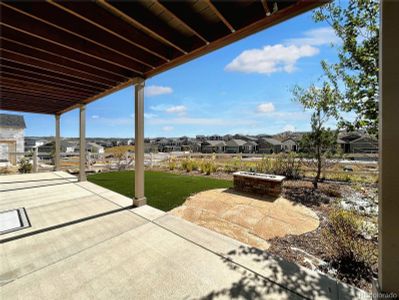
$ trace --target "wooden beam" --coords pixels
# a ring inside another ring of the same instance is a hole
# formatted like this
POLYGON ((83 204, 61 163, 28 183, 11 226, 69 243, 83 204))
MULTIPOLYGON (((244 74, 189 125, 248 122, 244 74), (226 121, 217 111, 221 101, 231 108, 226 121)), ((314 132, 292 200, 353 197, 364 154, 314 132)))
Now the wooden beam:
POLYGON ((2 102, 1 107, 5 106, 24 107, 34 108, 36 107, 44 111, 48 110, 53 112, 58 110, 61 109, 67 105, 71 105, 67 103, 63 103, 65 104, 61 106, 59 101, 58 104, 55 104, 46 99, 22 99, 4 95, 3 97, 2 95, 2 102))
POLYGON ((48 98, 32 95, 26 95, 5 91, 3 89, 1 96, 2 99, 12 99, 16 101, 29 103, 30 104, 38 103, 39 104, 43 104, 48 107, 65 107, 65 105, 74 105, 76 102, 69 100, 70 101, 64 100, 60 100, 52 98, 48 98))
POLYGON ((14 88, 20 91, 24 91, 28 92, 33 91, 39 92, 50 93, 54 95, 64 96, 78 98, 87 98, 93 95, 88 94, 84 94, 70 90, 56 87, 49 85, 40 84, 34 83, 30 83, 23 80, 15 79, 10 78, 0 77, 1 86, 14 88))
POLYGON ((133 61, 141 68, 152 68, 166 61, 158 57, 109 33, 73 15, 58 7, 47 2, 36 2, 34 6, 24 2, 15 1, 6 4, 6 6, 11 8, 28 16, 60 30, 66 33, 70 34, 97 45, 122 56, 129 60, 133 61))
POLYGON ((21 90, 12 86, 2 85, 0 89, 0 95, 3 93, 10 93, 17 94, 23 96, 29 97, 30 96, 39 97, 49 99, 64 101, 70 101, 71 97, 70 96, 62 95, 56 95, 38 91, 26 90, 21 90))
POLYGON ((32 74, 27 71, 23 70, 17 70, 9 68, 2 66, 0 74, 5 77, 16 78, 20 78, 28 82, 34 82, 45 83, 56 86, 61 87, 80 92, 84 92, 89 94, 92 93, 97 93, 101 91, 101 89, 97 89, 84 87, 71 83, 67 82, 68 81, 48 77, 44 75, 40 74, 32 74))
POLYGON ((268 6, 267 0, 261 0, 262 5, 264 9, 265 13, 266 16, 270 16, 271 14, 271 12, 268 6))
POLYGON ((0 2, 0 8, 2 11, 2 16, 1 21, 3 25, 47 41, 77 52, 114 64, 120 67, 129 69, 137 75, 141 75, 144 71, 149 70, 145 66, 123 56, 119 55, 113 51, 103 47, 98 47, 98 45, 57 28, 50 25, 45 22, 38 22, 38 19, 32 17, 18 10, 9 8, 9 6, 5 6, 4 2, 0 2))
POLYGON ((100 83, 108 85, 114 85, 116 82, 123 81, 124 77, 116 76, 112 74, 106 74, 107 77, 100 76, 98 75, 99 71, 93 68, 80 64, 55 56, 48 52, 44 52, 4 38, 0 38, 0 44, 2 48, 17 54, 22 55, 35 62, 32 62, 35 66, 54 71, 69 75, 96 83, 100 83), (92 73, 86 71, 88 68, 92 73))
POLYGON ((114 35, 119 38, 148 52, 159 57, 164 60, 168 61, 181 54, 177 54, 175 49, 162 43, 132 26, 120 18, 93 2, 69 2, 63 1, 57 2, 50 0, 50 3, 59 7, 81 19, 92 24, 97 27, 114 35))
POLYGON ((208 4, 208 5, 217 16, 226 26, 231 32, 235 32, 235 30, 234 28, 227 20, 223 15, 212 2, 211 0, 206 0, 208 4))
MULTIPOLYGON (((98 94, 88 98, 83 101, 81 103, 88 104, 98 99, 118 91, 129 86, 136 84, 140 79, 141 78, 133 78, 129 80, 123 83, 122 83, 115 87, 98 94)), ((65 109, 57 112, 57 113, 61 114, 77 108, 79 107, 79 104, 72 106, 65 109)))
POLYGON ((65 61, 68 65, 72 66, 70 62, 77 63, 84 66, 85 69, 89 72, 93 72, 99 76, 102 76, 106 78, 113 79, 112 75, 121 77, 126 80, 129 78, 134 77, 135 73, 124 67, 121 67, 103 60, 75 51, 34 36, 28 34, 22 31, 6 26, 0 24, 0 31, 3 39, 7 39, 21 46, 28 47, 46 53, 50 60, 52 56, 54 56, 65 61))
POLYGON ((188 23, 188 18, 192 18, 193 16, 193 12, 187 15, 179 9, 179 6, 183 5, 183 2, 161 1, 157 0, 156 2, 170 15, 181 23, 186 29, 190 31, 203 41, 205 44, 209 44, 210 40, 203 35, 205 34, 200 33, 198 29, 188 23))
MULTIPOLYGON (((12 59, 3 56, 0 61, 2 66, 12 68, 16 70, 24 71, 29 72, 33 74, 37 74, 40 76, 46 76, 58 80, 62 80, 66 82, 70 82, 72 85, 76 85, 96 89, 102 89, 107 88, 113 86, 112 84, 107 84, 96 82, 82 78, 77 77, 68 75, 68 73, 64 72, 55 71, 51 69, 43 67, 39 64, 39 65, 34 63, 37 62, 33 59, 27 59, 27 61, 23 61, 16 59, 12 59)), ((0 52, 3 55, 7 53, 2 49, 0 52)))
POLYGON ((91 96, 96 93, 92 93, 84 92, 68 88, 58 86, 58 84, 54 84, 52 83, 48 84, 45 82, 38 81, 36 80, 29 80, 29 78, 20 78, 23 76, 20 76, 12 74, 8 76, 4 76, 4 74, 0 74, 0 78, 3 85, 3 82, 8 83, 6 82, 11 82, 15 84, 19 84, 23 88, 27 88, 31 87, 43 89, 49 91, 59 91, 64 93, 86 98, 91 96))
POLYGON ((55 114, 55 112, 41 108, 36 107, 32 106, 23 106, 25 107, 17 106, 13 105, 9 103, 5 104, 6 103, 2 103, 1 105, 0 103, 0 108, 1 110, 5 110, 17 112, 37 113, 40 114, 47 114, 51 115, 55 114))
POLYGON ((194 50, 188 54, 163 65, 155 70, 152 70, 145 73, 145 78, 151 77, 177 66, 227 45, 235 41, 239 40, 264 29, 276 25, 285 20, 322 5, 322 3, 327 3, 330 1, 308 0, 299 0, 297 3, 286 8, 278 11, 269 17, 265 17, 245 27, 238 29, 234 32, 208 45, 205 45, 194 50))
POLYGON ((117 1, 107 2, 103 0, 99 0, 98 3, 103 7, 137 28, 146 32, 155 37, 164 43, 175 48, 184 54, 188 53, 191 49, 197 45, 200 40, 194 39, 185 42, 186 38, 181 33, 167 25, 166 23, 162 21, 137 1, 117 1))

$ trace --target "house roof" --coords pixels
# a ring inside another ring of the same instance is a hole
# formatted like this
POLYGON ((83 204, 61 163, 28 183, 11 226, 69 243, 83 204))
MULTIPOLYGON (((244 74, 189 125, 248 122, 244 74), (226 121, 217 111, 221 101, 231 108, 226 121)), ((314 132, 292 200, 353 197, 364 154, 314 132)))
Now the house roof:
POLYGON ((208 140, 204 142, 208 144, 209 144, 209 145, 214 147, 217 146, 224 146, 226 145, 225 141, 221 140, 208 140))
POLYGON ((262 140, 270 144, 275 145, 281 145, 281 142, 275 139, 271 138, 262 138, 262 140))
POLYGON ((5 127, 10 127, 19 128, 23 129, 26 128, 26 123, 25 125, 24 117, 21 115, 1 114, 0 115, 0 126, 5 127))
POLYGON ((257 145, 257 142, 256 142, 252 140, 249 140, 245 142, 245 145, 257 145))
POLYGON ((367 135, 363 136, 362 136, 356 139, 349 142, 351 144, 364 140, 368 140, 372 142, 376 142, 378 141, 375 137, 367 135))
POLYGON ((242 146, 247 143, 246 142, 246 141, 239 139, 232 139, 226 142, 227 147, 228 146, 242 146))
POLYGON ((0 2, 1 18, 2 56, 1 93, 1 109, 52 114, 59 114, 96 100, 109 94, 184 63, 328 2, 319 0, 255 1, 251 0, 231 1, 174 1, 162 0, 156 1, 139 0, 135 1, 37 1, 33 6, 30 2, 18 1, 0 2))
POLYGON ((290 140, 294 141, 296 144, 301 138, 299 137, 289 137, 284 139, 280 142, 283 143, 290 140))

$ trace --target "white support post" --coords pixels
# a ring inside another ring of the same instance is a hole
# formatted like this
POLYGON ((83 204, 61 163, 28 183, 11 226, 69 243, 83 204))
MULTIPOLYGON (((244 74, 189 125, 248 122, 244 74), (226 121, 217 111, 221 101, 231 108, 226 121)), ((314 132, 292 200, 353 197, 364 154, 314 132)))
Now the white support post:
POLYGON ((375 299, 382 299, 392 298, 394 297, 383 297, 394 293, 399 298, 399 235, 398 228, 399 206, 399 178, 398 174, 399 166, 398 152, 399 144, 399 123, 398 119, 399 105, 398 97, 399 87, 399 41, 397 37, 397 30, 399 27, 399 1, 387 1, 385 0, 380 2, 381 8, 381 13, 380 20, 381 24, 380 39, 380 96, 379 119, 380 125, 379 138, 379 226, 378 285, 375 286, 373 295, 375 299), (379 293, 384 293, 381 297, 379 293))
POLYGON ((55 167, 55 171, 59 171, 60 169, 60 115, 56 114, 58 115, 55 115, 55 155, 54 159, 55 167))
POLYGON ((133 203, 136 206, 141 206, 146 204, 146 199, 144 193, 144 90, 145 82, 142 78, 135 86, 135 197, 133 203))
POLYGON ((79 170, 79 181, 86 181, 86 175, 85 171, 86 159, 85 151, 86 145, 85 137, 86 117, 86 112, 85 114, 86 108, 84 104, 80 105, 79 119, 80 145, 79 144, 80 149, 79 170))
POLYGON ((36 147, 34 148, 33 157, 33 164, 32 168, 33 168, 32 172, 34 173, 38 173, 38 147, 36 147))

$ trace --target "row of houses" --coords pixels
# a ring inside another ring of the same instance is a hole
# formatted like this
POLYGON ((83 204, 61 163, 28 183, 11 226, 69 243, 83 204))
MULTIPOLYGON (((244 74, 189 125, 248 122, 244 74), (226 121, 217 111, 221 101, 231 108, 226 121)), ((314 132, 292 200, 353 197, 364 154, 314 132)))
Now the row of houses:
MULTIPOLYGON (((227 140, 223 138, 212 136, 212 139, 205 139, 201 137, 194 140, 177 138, 178 139, 164 139, 146 141, 146 152, 165 152, 184 151, 208 153, 263 153, 267 154, 285 152, 297 152, 301 151, 300 142, 302 135, 295 135, 281 140, 271 137, 251 137, 249 136, 237 139, 233 138, 227 140)), ((378 143, 377 139, 368 135, 356 133, 352 133, 346 134, 344 133, 339 135, 337 143, 343 153, 378 153, 378 143)))
MULTIPOLYGON (((145 139, 145 152, 168 152, 183 151, 209 153, 265 153, 296 152, 300 151, 300 140, 305 132, 284 132, 273 136, 267 135, 259 135, 255 136, 235 134, 237 135, 210 135, 212 136, 199 135, 194 138, 190 138, 185 136, 177 138, 159 138, 145 139)), ((28 137, 24 137, 24 130, 26 126, 24 118, 20 115, 0 114, 0 163, 5 162, 10 162, 14 164, 24 152, 28 152, 36 148, 41 153, 52 153, 54 148, 54 142, 52 138, 28 137)), ((368 135, 363 132, 360 131, 356 132, 339 132, 337 143, 344 153, 378 153, 378 143, 376 138, 368 135)), ((102 154, 105 148, 120 145, 134 145, 134 139, 100 138, 87 138, 86 151, 93 153, 102 154)), ((79 152, 79 143, 77 139, 63 139, 61 142, 61 152, 71 154, 79 152)))

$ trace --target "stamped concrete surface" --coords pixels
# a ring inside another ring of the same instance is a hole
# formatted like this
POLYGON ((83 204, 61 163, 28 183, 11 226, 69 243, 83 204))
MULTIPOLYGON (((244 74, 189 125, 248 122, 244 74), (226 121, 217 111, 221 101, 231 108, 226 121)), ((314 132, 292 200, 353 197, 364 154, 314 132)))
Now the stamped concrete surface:
POLYGON ((31 228, 0 236, 0 299, 196 299, 340 299, 367 298, 367 294, 324 275, 272 256, 265 252, 223 235, 148 206, 132 208, 130 199, 88 182, 79 183, 65 173, 58 172, 44 175, 36 174, 29 176, 0 176, 0 183, 3 188, 0 193, 1 209, 25 207, 32 224, 31 228), (81 205, 85 215, 78 209, 81 205))
POLYGON ((170 213, 181 218, 228 236, 255 247, 266 250, 270 246, 267 240, 277 237, 282 237, 286 235, 299 235, 316 229, 319 225, 319 220, 316 214, 310 209, 300 204, 293 202, 281 197, 276 198, 267 196, 263 197, 258 197, 236 192, 231 189, 213 189, 196 194, 188 198, 183 205, 172 210, 170 213))

